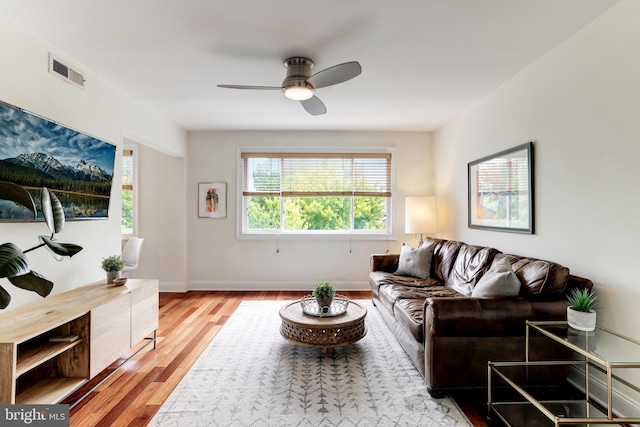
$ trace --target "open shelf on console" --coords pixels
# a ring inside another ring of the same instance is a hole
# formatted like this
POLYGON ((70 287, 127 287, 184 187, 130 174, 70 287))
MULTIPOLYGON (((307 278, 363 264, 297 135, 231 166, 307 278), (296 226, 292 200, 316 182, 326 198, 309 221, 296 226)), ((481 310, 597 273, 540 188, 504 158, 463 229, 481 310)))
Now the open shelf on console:
POLYGON ((58 402, 75 390, 87 381, 87 378, 71 377, 52 378, 24 379, 19 379, 18 384, 15 402, 17 404, 40 404, 54 402, 58 402))
POLYGON ((42 342, 37 342, 25 344, 20 347, 20 352, 18 356, 18 361, 16 367, 16 376, 20 376, 23 374, 62 353, 82 343, 81 339, 71 342, 58 343, 42 342))

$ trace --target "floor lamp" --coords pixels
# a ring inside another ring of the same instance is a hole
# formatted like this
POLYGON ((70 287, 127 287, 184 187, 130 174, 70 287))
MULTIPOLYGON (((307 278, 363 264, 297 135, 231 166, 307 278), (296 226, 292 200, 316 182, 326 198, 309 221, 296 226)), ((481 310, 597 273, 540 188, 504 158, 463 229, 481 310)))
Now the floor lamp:
POLYGON ((406 197, 405 202, 405 233, 410 234, 420 234, 419 247, 424 243, 423 234, 427 235, 431 233, 436 233, 438 228, 437 225, 436 198, 432 196, 423 196, 419 197, 406 197))

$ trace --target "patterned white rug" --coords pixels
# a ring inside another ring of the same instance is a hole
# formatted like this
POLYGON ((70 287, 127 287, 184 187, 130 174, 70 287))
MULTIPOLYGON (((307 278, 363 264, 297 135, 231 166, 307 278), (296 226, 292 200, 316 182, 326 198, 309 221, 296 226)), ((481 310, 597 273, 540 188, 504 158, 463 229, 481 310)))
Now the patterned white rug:
POLYGON ((149 426, 206 426, 227 427, 250 426, 254 427, 289 426, 319 427, 424 426, 440 427, 444 426, 469 427, 470 423, 455 403, 450 398, 432 399, 426 390, 425 383, 370 302, 365 302, 368 312, 366 319, 367 335, 356 344, 339 348, 331 355, 322 350, 298 346, 287 341, 279 335, 280 320, 278 310, 286 301, 244 301, 194 364, 151 421, 149 426))

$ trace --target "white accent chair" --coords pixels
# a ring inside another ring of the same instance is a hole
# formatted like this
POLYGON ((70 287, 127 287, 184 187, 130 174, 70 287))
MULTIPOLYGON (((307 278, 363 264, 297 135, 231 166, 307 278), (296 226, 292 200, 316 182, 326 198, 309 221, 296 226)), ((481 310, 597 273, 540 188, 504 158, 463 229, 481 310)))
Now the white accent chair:
POLYGON ((125 265, 123 269, 123 275, 138 268, 139 261, 142 245, 144 238, 131 237, 127 242, 124 247, 122 251, 122 258, 125 262, 125 265))

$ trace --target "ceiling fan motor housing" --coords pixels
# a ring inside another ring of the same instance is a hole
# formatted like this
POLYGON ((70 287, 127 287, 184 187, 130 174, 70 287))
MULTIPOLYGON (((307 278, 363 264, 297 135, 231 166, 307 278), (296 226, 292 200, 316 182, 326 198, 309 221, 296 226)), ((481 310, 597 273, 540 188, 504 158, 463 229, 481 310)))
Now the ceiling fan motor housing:
POLYGON ((306 81, 311 75, 311 71, 315 65, 310 59, 302 57, 293 57, 284 61, 284 65, 287 70, 286 76, 282 83, 283 90, 294 87, 303 87, 312 90, 316 89, 311 84, 306 81))

